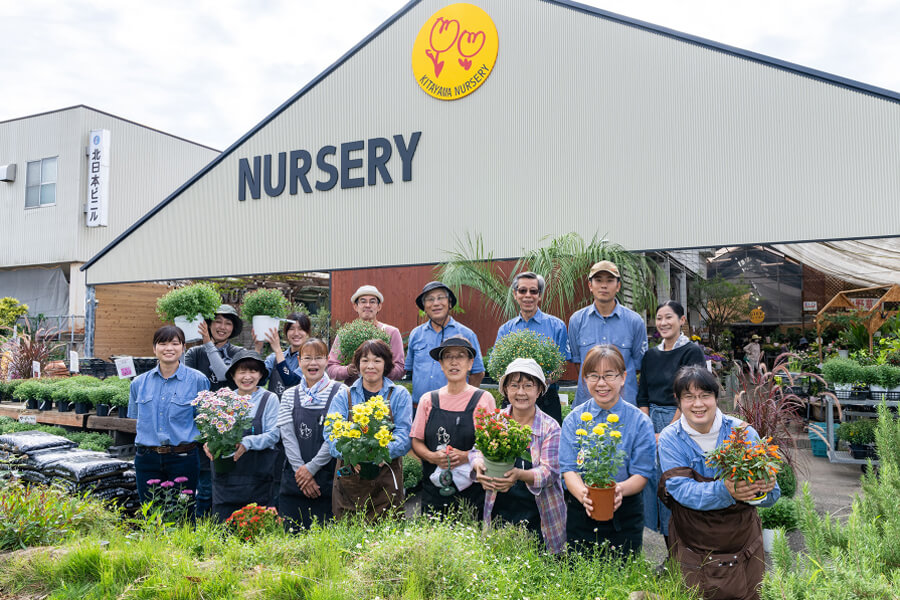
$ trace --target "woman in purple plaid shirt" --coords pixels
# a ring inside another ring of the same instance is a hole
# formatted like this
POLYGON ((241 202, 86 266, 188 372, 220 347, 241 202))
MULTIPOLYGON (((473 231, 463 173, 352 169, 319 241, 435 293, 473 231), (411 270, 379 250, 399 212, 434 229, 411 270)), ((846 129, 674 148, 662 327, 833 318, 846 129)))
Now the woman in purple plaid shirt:
POLYGON ((560 477, 558 455, 561 428, 555 420, 536 407, 536 401, 547 388, 541 367, 532 359, 516 358, 507 368, 499 383, 500 391, 510 404, 503 410, 516 422, 531 427, 532 439, 529 449, 532 460, 517 459, 514 467, 501 478, 493 478, 485 476, 483 458, 480 452, 473 450, 472 467, 485 491, 484 521, 489 524, 492 519, 513 524, 524 524, 526 528, 542 536, 549 552, 557 555, 565 550, 566 536, 566 509, 560 477))

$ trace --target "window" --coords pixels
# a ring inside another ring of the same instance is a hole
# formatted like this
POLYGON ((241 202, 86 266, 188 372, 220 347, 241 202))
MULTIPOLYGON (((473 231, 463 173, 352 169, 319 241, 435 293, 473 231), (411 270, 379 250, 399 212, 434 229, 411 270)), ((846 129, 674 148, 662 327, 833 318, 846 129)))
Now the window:
POLYGON ((41 206, 52 205, 56 204, 57 156, 27 163, 25 208, 33 208, 41 206))

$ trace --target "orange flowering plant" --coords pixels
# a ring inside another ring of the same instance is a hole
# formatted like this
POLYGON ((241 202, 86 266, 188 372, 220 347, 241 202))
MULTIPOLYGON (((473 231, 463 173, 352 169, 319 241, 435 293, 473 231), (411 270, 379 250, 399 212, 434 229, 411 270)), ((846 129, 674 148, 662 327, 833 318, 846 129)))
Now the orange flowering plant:
POLYGON ((739 427, 734 429, 729 437, 719 446, 706 454, 706 464, 717 469, 717 478, 751 483, 761 480, 771 480, 775 478, 780 469, 783 462, 777 445, 771 444, 771 438, 755 441, 747 440, 747 427, 739 427))
POLYGON ((475 447, 489 460, 511 463, 520 457, 526 460, 532 460, 529 450, 529 445, 531 441, 531 427, 520 424, 498 409, 490 410, 479 408, 475 410, 475 447))
POLYGON ((259 506, 255 503, 251 503, 232 513, 226 520, 226 524, 240 537, 245 541, 249 541, 263 533, 273 532, 282 529, 283 519, 278 516, 277 510, 273 507, 265 507, 259 506))

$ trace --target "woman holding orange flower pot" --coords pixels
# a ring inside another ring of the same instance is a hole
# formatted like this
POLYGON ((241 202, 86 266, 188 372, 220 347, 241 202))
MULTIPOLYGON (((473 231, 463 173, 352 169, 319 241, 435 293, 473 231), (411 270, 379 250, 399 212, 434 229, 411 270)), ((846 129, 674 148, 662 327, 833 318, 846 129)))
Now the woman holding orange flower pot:
MULTIPOLYGON (((744 439, 751 444, 760 440, 753 428, 737 419, 724 414, 717 408, 718 380, 703 367, 690 366, 681 368, 675 378, 673 387, 681 412, 679 420, 665 428, 659 437, 659 457, 662 474, 658 491, 660 497, 672 511, 668 541, 670 556, 678 560, 688 586, 698 586, 706 600, 725 598, 756 600, 764 571, 764 558, 761 523, 754 504, 771 507, 781 494, 775 480, 736 481, 726 478, 716 479, 718 471, 706 455, 728 441, 744 439)), ((765 462, 777 462, 777 448, 769 447, 760 450, 774 454, 765 462)))
POLYGON ((567 520, 567 536, 569 543, 577 547, 595 547, 606 541, 623 554, 639 553, 642 547, 643 525, 643 505, 640 493, 655 470, 655 436, 650 419, 636 407, 621 398, 626 375, 624 358, 617 347, 610 345, 597 345, 589 351, 582 365, 583 377, 592 399, 574 408, 563 422, 559 455, 560 469, 566 486, 567 520), (621 452, 621 462, 611 478, 614 482, 613 515, 610 520, 600 521, 591 517, 594 505, 583 475, 587 477, 585 455, 580 439, 594 433, 594 429, 607 429, 607 435, 617 438, 616 449, 621 452))

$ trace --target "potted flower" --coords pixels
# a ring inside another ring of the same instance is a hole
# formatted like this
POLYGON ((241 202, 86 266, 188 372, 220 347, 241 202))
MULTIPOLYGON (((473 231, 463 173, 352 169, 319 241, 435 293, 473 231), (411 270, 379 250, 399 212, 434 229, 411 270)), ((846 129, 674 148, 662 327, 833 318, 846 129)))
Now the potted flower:
POLYGON ((73 385, 68 389, 70 403, 72 403, 76 414, 84 414, 88 413, 92 404, 89 391, 91 387, 84 385, 73 385))
MULTIPOLYGON (((770 444, 771 438, 754 442, 747 439, 747 427, 737 427, 723 443, 706 454, 706 463, 717 470, 717 479, 727 479, 736 483, 742 481, 749 483, 776 478, 783 462, 778 450, 778 446, 770 444)), ((765 496, 761 496, 748 503, 754 504, 762 501, 765 496)))
POLYGON ((861 367, 854 360, 847 358, 840 357, 829 359, 823 364, 822 371, 825 380, 831 383, 835 390, 835 394, 838 399, 848 399, 855 384, 862 381, 865 376, 861 367))
MULTIPOLYGON (((353 321, 344 325, 338 330, 337 335, 339 350, 339 359, 342 365, 349 365, 352 361, 354 355, 356 351, 364 342, 376 339, 381 340, 390 345, 390 338, 388 334, 372 322, 359 319, 353 321)), ((391 370, 389 366, 385 370, 387 371, 391 370)))
POLYGON ((110 386, 111 393, 109 395, 109 408, 115 407, 119 418, 128 418, 127 414, 129 399, 129 387, 110 386))
POLYGON ((251 321, 255 335, 256 341, 262 342, 266 341, 266 333, 273 328, 277 329, 281 320, 285 318, 290 308, 289 302, 279 290, 271 289, 259 289, 248 294, 244 298, 241 310, 242 318, 251 321))
POLYGON ((225 523, 238 535, 245 541, 250 541, 261 534, 279 532, 283 527, 283 519, 279 517, 275 507, 260 507, 255 503, 251 503, 234 512, 227 518, 225 523))
POLYGON ((900 368, 890 364, 880 364, 867 368, 875 370, 872 383, 870 382, 871 398, 875 400, 887 400, 887 392, 893 392, 900 384, 900 368))
POLYGON ((765 552, 771 553, 776 529, 783 529, 785 533, 796 530, 798 526, 798 517, 796 504, 792 499, 781 497, 772 507, 759 507, 757 510, 761 520, 763 531, 763 543, 765 552))
POLYGON ((210 283, 198 283, 172 290, 157 300, 157 314, 164 321, 174 322, 185 334, 186 342, 193 342, 201 339, 198 329, 200 324, 205 320, 213 320, 217 309, 222 303, 222 297, 210 283))
POLYGON ((13 399, 16 401, 25 403, 26 409, 33 410, 38 408, 38 402, 37 395, 40 385, 37 380, 28 379, 17 385, 13 393, 13 399))
POLYGON ((328 414, 324 422, 325 432, 329 440, 335 441, 335 448, 341 455, 344 463, 352 468, 360 466, 359 475, 360 479, 373 479, 378 475, 381 463, 389 463, 391 459, 387 446, 394 438, 391 432, 394 426, 390 418, 390 409, 380 394, 367 401, 353 406, 349 420, 336 412, 328 414))
POLYGON ((223 388, 215 392, 209 391, 201 391, 192 402, 198 413, 194 420, 200 432, 199 442, 207 444, 214 458, 213 465, 216 473, 222 474, 231 471, 235 465, 233 458, 236 447, 241 441, 245 430, 251 423, 250 414, 252 406, 248 399, 227 388, 223 388))
POLYGON ((552 381, 558 380, 562 375, 566 366, 565 357, 552 339, 546 336, 527 329, 523 329, 506 335, 500 339, 492 349, 487 365, 488 371, 492 378, 498 381, 505 372, 508 365, 516 358, 532 358, 540 365, 547 380, 552 381))
POLYGON ((514 467, 517 457, 528 461, 532 459, 528 448, 531 441, 531 428, 520 424, 498 409, 490 410, 480 408, 475 411, 475 447, 483 454, 485 475, 489 477, 502 478, 504 474, 514 467))
POLYGON ((877 421, 876 419, 864 418, 842 423, 837 436, 849 444, 851 456, 855 459, 877 459, 877 453, 875 448, 877 421))
POLYGON ((585 411, 581 415, 582 426, 575 431, 579 447, 577 462, 580 468, 582 479, 587 487, 593 507, 590 517, 599 521, 608 521, 613 518, 616 481, 615 477, 623 463, 625 454, 618 446, 621 440, 618 414, 608 414, 606 419, 595 422, 592 413, 585 411))

